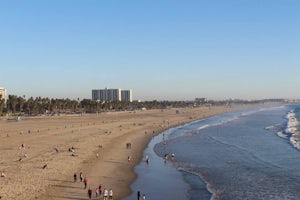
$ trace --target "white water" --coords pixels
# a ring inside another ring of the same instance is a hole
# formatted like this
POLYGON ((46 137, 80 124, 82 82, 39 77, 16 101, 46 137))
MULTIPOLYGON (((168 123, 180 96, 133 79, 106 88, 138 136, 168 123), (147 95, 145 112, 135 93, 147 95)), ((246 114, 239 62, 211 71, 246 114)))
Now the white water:
POLYGON ((286 118, 288 119, 287 126, 285 132, 286 133, 291 135, 290 137, 290 141, 293 146, 298 149, 300 149, 300 133, 298 129, 299 125, 299 120, 298 122, 297 117, 293 109, 287 114, 286 118))

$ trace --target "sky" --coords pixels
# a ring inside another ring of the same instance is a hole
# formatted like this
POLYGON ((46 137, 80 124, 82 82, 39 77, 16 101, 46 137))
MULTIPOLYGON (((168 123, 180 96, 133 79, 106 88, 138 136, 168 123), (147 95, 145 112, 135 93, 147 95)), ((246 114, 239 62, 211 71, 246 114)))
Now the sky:
POLYGON ((91 98, 91 89, 116 88, 133 89, 133 100, 191 100, 202 97, 215 100, 231 99, 300 98, 300 1, 296 0, 140 0, 21 0, 0 0, 0 87, 5 87, 8 94, 30 97, 42 97, 78 99, 91 98))

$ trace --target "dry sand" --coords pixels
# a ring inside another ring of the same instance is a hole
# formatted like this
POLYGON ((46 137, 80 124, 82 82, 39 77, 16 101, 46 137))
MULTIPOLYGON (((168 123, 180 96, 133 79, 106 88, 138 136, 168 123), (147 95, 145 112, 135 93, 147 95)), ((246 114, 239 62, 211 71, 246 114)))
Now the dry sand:
POLYGON ((25 117, 18 121, 0 118, 0 172, 4 172, 7 177, 0 177, 0 192, 1 200, 36 199, 44 200, 55 199, 87 199, 87 193, 82 182, 73 182, 73 174, 77 173, 79 180, 79 172, 83 172, 89 181, 88 185, 93 189, 93 197, 95 197, 94 190, 100 183, 105 188, 112 188, 114 192, 114 199, 120 199, 131 193, 130 186, 136 176, 132 168, 140 162, 143 151, 153 136, 168 128, 191 121, 241 108, 242 106, 227 107, 219 106, 217 107, 208 107, 176 109, 138 111, 126 112, 117 112, 68 116, 59 116, 25 117), (68 151, 73 145, 75 149, 74 156, 68 151), (131 143, 131 149, 126 148, 126 143, 131 143), (126 160, 131 155, 131 164, 126 160), (42 169, 46 163, 48 167, 42 169))

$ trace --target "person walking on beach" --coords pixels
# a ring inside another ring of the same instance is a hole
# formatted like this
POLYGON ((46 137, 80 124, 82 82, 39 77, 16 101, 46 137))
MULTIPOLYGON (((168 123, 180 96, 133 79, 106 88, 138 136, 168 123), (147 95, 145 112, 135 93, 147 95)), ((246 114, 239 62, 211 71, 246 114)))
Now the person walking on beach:
POLYGON ((103 197, 104 200, 107 200, 108 194, 108 190, 104 188, 103 197))
POLYGON ((95 191, 96 199, 99 195, 99 189, 100 188, 96 187, 95 191))
POLYGON ((142 200, 146 200, 146 196, 147 195, 143 194, 142 200))
POLYGON ((88 180, 86 177, 84 180, 84 187, 85 185, 84 189, 86 189, 87 188, 88 180))
POLYGON ((150 160, 148 155, 146 155, 146 163, 149 164, 150 160))
POLYGON ((137 191, 137 200, 140 200, 141 196, 141 195, 140 191, 137 191))
POLYGON ((80 172, 80 182, 84 181, 83 180, 83 174, 84 173, 80 172))
POLYGON ((109 199, 113 199, 113 192, 111 188, 109 191, 109 199))
POLYGON ((131 158, 131 156, 128 156, 128 164, 130 164, 131 158))
POLYGON ((92 198, 92 190, 89 186, 88 193, 88 194, 89 200, 93 199, 92 198))
POLYGON ((74 182, 77 182, 77 174, 75 172, 73 176, 74 178, 74 182))
POLYGON ((101 197, 102 193, 102 185, 100 184, 98 188, 99 190, 99 194, 101 197))

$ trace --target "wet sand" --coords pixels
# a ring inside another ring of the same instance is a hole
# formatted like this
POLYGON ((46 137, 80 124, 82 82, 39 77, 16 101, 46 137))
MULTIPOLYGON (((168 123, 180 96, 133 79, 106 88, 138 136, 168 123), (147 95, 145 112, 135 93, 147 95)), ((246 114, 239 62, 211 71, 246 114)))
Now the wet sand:
POLYGON ((21 121, 9 120, 5 118, 0 118, 0 172, 4 172, 7 177, 0 177, 0 193, 1 199, 38 199, 42 200, 51 199, 88 199, 87 193, 82 182, 73 182, 73 174, 77 173, 79 181, 79 172, 83 172, 84 176, 88 178, 88 185, 93 191, 93 196, 96 200, 94 190, 100 184, 107 189, 112 188, 114 195, 114 199, 120 199, 131 193, 130 186, 136 176, 132 168, 141 161, 143 151, 153 136, 168 128, 206 117, 238 109, 245 108, 245 106, 235 106, 231 107, 221 106, 214 107, 186 108, 176 109, 152 110, 125 112, 112 112, 108 113, 64 116, 23 117, 21 121), (126 143, 131 143, 131 148, 127 148, 126 143), (68 150, 74 146, 74 153, 68 150), (132 156, 129 164, 127 157, 132 156), (43 169, 44 164, 48 166, 43 169))

